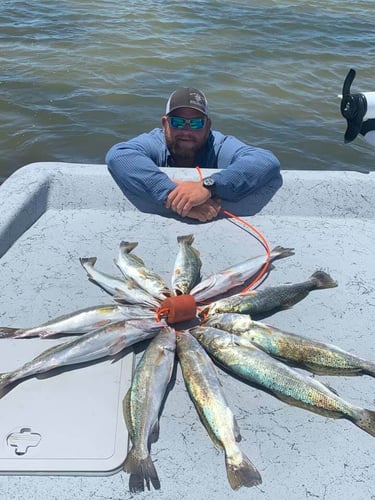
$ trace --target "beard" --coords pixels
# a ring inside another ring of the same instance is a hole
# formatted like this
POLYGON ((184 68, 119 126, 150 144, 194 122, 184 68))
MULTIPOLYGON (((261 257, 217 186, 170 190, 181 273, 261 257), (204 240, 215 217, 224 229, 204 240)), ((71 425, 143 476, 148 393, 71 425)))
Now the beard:
POLYGON ((192 134, 188 135, 186 133, 180 136, 176 135, 172 141, 171 135, 166 129, 165 134, 166 143, 171 154, 177 166, 190 166, 194 164, 194 161, 197 155, 202 148, 206 141, 207 137, 201 138, 198 142, 196 137, 192 134))

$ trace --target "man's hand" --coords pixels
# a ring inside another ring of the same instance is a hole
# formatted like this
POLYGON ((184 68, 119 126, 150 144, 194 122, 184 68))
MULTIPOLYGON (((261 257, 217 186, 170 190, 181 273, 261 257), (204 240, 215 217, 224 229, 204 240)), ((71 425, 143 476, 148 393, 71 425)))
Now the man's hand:
POLYGON ((195 207, 200 206, 211 198, 211 194, 209 190, 203 186, 201 181, 188 181, 172 180, 177 183, 176 188, 171 191, 168 196, 165 205, 166 207, 171 209, 183 217, 188 216, 189 212, 195 207))
POLYGON ((221 204, 220 200, 216 199, 209 199, 209 200, 200 205, 194 207, 188 212, 187 217, 199 220, 201 222, 205 222, 209 221, 213 219, 217 216, 221 209, 221 204))

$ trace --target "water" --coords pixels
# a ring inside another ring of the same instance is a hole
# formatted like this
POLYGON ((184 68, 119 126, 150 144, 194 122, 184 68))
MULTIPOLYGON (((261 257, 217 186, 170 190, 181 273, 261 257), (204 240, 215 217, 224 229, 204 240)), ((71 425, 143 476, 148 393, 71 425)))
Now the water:
POLYGON ((197 86, 207 94, 215 130, 234 135, 247 142, 274 150, 285 169, 354 170, 366 171, 374 170, 375 149, 359 138, 349 145, 342 143, 346 124, 340 113, 338 96, 348 70, 352 67, 358 72, 351 91, 356 92, 375 91, 375 51, 374 10, 372 1, 320 0, 307 1, 269 0, 194 0, 185 3, 174 0, 32 0, 28 1, 2 0, 0 6, 0 144, 1 148, 0 181, 25 164, 37 161, 104 163, 105 153, 112 144, 159 126, 168 95, 178 86, 197 86))

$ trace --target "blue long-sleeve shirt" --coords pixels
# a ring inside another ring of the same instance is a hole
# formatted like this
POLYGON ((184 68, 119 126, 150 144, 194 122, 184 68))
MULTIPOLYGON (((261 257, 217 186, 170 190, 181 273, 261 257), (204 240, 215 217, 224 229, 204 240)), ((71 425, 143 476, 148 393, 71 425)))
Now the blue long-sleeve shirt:
MULTIPOLYGON (((196 159, 196 165, 202 168, 220 169, 210 176, 215 179, 215 194, 221 199, 231 201, 237 201, 260 188, 275 178, 281 178, 279 161, 271 151, 247 145, 234 137, 224 135, 217 131, 211 131, 206 145, 199 153, 196 159)), ((168 195, 177 185, 158 167, 173 167, 173 160, 167 147, 163 130, 158 128, 148 133, 144 133, 126 142, 122 142, 115 145, 108 151, 105 161, 112 176, 124 193, 128 191, 142 197, 146 196, 155 203, 164 203, 168 195)))

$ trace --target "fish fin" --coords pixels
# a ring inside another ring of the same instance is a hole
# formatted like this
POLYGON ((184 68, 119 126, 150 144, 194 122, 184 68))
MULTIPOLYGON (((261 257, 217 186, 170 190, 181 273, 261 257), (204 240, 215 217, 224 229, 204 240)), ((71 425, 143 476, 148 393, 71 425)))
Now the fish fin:
POLYGON ((97 257, 90 257, 86 258, 80 258, 79 260, 82 266, 85 268, 86 265, 93 266, 94 266, 97 260, 97 257))
POLYGON ((211 289, 216 283, 217 279, 215 275, 211 275, 202 282, 198 283, 190 292, 190 294, 194 296, 195 295, 204 292, 211 289))
POLYGON ((191 250, 197 258, 200 258, 200 253, 196 248, 192 247, 191 246, 191 250))
POLYGON ((114 301, 116 301, 118 303, 122 304, 131 305, 129 301, 127 301, 124 297, 118 296, 117 295, 112 297, 114 301))
MULTIPOLYGON (((304 362, 301 366, 301 368, 304 368, 314 374, 323 376, 326 375, 333 375, 340 376, 338 375, 347 376, 356 376, 361 375, 365 372, 361 368, 355 369, 350 369, 330 367, 319 366, 315 364, 304 362)), ((331 392, 333 390, 330 386, 331 392)), ((297 366, 299 366, 298 364, 297 362, 297 366)))
POLYGON ((229 277, 229 279, 232 285, 241 285, 243 282, 243 276, 241 272, 233 272, 229 269, 221 272, 222 275, 228 275, 229 277))
POLYGON ((120 244, 120 250, 126 252, 124 253, 129 253, 135 248, 138 246, 138 242, 133 242, 121 241, 120 244))
POLYGON ((243 348, 255 351, 259 349, 264 351, 265 352, 267 352, 260 348, 253 342, 245 337, 242 337, 238 335, 227 332, 230 336, 231 338, 231 342, 233 346, 243 347, 243 348))
POLYGON ((333 280, 331 276, 327 273, 323 271, 320 270, 313 273, 310 279, 314 284, 314 288, 317 289, 321 289, 337 287, 338 285, 337 281, 333 280))
POLYGON ((369 434, 375 437, 375 411, 366 409, 361 409, 358 413, 358 418, 353 419, 353 422, 360 428, 369 434))
POLYGON ((15 328, 1 327, 0 330, 0 338, 17 338, 18 336, 21 337, 23 332, 27 330, 15 328))
POLYGON ((237 421, 235 417, 233 417, 233 428, 235 439, 236 442, 240 442, 242 439, 242 438, 239 426, 237 421))
POLYGON ((132 439, 133 431, 133 422, 131 416, 131 406, 130 402, 131 394, 131 389, 129 389, 123 399, 122 405, 123 409, 123 413, 125 422, 130 438, 132 439))
MULTIPOLYGON (((279 308, 275 308, 278 309, 280 311, 284 311, 292 308, 295 304, 294 303, 292 304, 282 304, 279 308)), ((277 310, 274 312, 278 312, 277 310)))
POLYGON ((194 235, 192 234, 187 235, 177 236, 177 241, 178 243, 182 243, 184 242, 189 245, 191 245, 194 241, 194 235))
POLYGON ((145 459, 138 458, 133 447, 129 452, 125 460, 123 467, 123 471, 130 473, 129 484, 129 488, 131 492, 135 492, 144 491, 146 483, 147 490, 150 490, 150 482, 155 489, 160 489, 160 481, 158 477, 156 469, 149 454, 145 459))
POLYGON ((159 419, 157 418, 150 432, 149 439, 149 445, 158 441, 159 437, 160 430, 159 419))
POLYGON ((252 297, 258 295, 259 292, 256 290, 249 290, 245 292, 238 294, 242 297, 246 297, 244 298, 252 297))
POLYGON ((227 475, 229 483, 233 490, 237 490, 243 486, 250 487, 258 485, 262 483, 261 475, 254 465, 251 462, 246 455, 242 453, 242 460, 239 465, 231 463, 227 457, 226 460, 226 465, 227 475))
POLYGON ((335 394, 336 396, 340 396, 336 389, 335 389, 329 385, 325 383, 321 382, 322 384, 323 385, 329 390, 335 394))
POLYGON ((122 351, 125 347, 124 343, 122 339, 121 339, 109 347, 108 352, 110 356, 114 356, 122 351))
POLYGON ((100 288, 107 293, 112 296, 112 292, 104 286, 98 281, 95 280, 90 274, 90 270, 88 269, 86 269, 87 273, 87 277, 89 282, 92 283, 100 288))
POLYGON ((166 355, 166 351, 164 347, 161 347, 159 350, 158 354, 155 359, 155 366, 159 366, 164 362, 166 355))
POLYGON ((294 255, 294 248, 285 248, 281 246, 277 246, 271 250, 271 256, 270 261, 283 258, 294 255))

